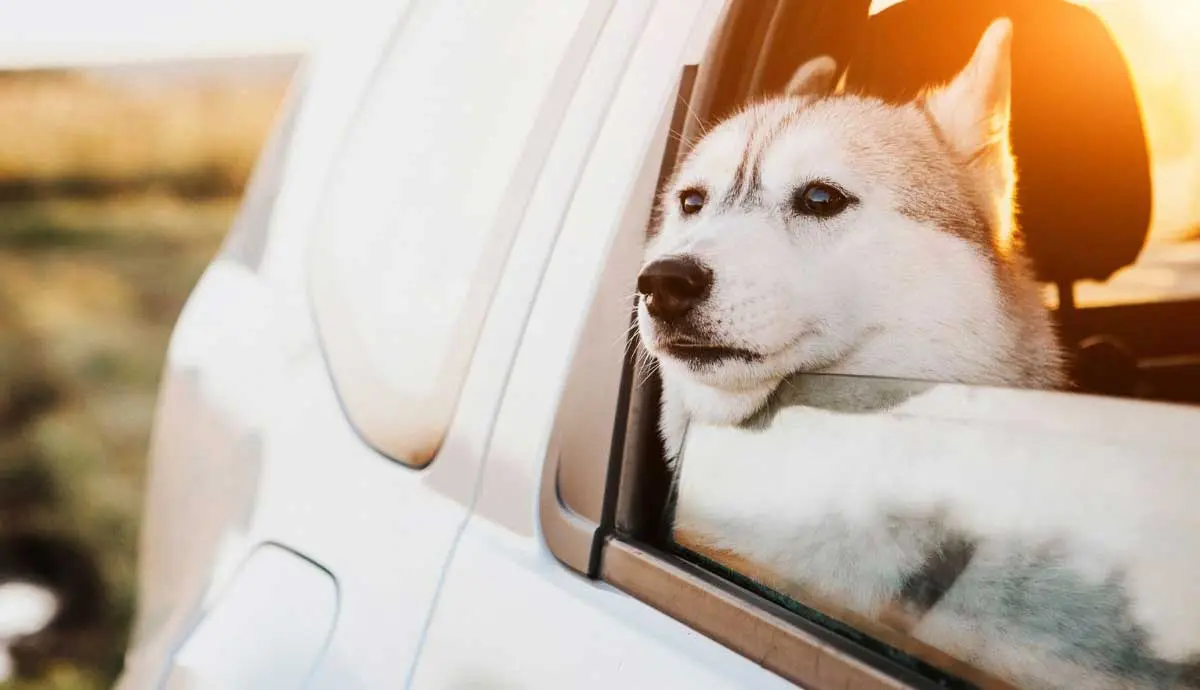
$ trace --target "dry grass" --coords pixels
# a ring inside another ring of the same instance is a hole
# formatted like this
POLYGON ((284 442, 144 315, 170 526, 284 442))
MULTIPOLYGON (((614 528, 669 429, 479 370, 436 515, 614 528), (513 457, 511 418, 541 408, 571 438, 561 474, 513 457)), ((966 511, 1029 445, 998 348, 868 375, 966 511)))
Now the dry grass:
POLYGON ((46 73, 34 78, 0 78, 0 185, 49 185, 68 182, 84 187, 116 187, 197 181, 225 194, 240 189, 246 181, 264 137, 273 122, 286 82, 262 84, 224 83, 218 80, 149 89, 93 78, 77 73, 46 73))

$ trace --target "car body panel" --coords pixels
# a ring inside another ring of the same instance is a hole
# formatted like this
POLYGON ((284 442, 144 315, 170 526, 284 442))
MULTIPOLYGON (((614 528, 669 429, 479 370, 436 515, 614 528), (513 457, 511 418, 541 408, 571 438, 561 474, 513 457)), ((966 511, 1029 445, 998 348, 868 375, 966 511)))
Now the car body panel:
MULTIPOLYGON (((156 426, 142 555, 138 630, 119 689, 161 688, 176 655, 193 647, 214 610, 232 616, 217 603, 262 544, 279 544, 328 573, 338 592, 336 623, 318 655, 307 688, 461 687, 480 677, 512 678, 521 687, 684 684, 689 687, 783 686, 778 676, 606 585, 573 575, 550 554, 536 526, 541 463, 562 377, 617 229, 645 222, 682 64, 697 63, 725 3, 721 0, 650 4, 620 0, 613 5, 549 150, 499 277, 443 446, 423 471, 405 467, 370 447, 350 422, 334 387, 313 314, 308 283, 314 229, 327 176, 378 61, 407 8, 397 8, 391 23, 377 21, 312 59, 275 197, 264 219, 244 218, 239 232, 264 232, 255 262, 230 249, 215 260, 196 287, 172 338, 156 426), (479 496, 484 508, 477 520, 468 520, 479 496), (432 660, 414 671, 421 653, 432 660), (538 667, 548 653, 557 664, 538 667)), ((237 645, 240 638, 204 638, 205 655, 183 656, 196 678, 205 677, 204 659, 221 659, 220 644, 237 645)), ((286 625, 286 618, 268 617, 263 625, 286 625)))

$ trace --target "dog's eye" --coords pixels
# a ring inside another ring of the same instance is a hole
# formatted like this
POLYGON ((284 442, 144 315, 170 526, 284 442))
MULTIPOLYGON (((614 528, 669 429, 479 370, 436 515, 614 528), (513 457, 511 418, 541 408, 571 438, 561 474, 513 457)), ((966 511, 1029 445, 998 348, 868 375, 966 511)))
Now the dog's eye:
POLYGON ((697 189, 687 189, 680 192, 679 197, 680 211, 685 215, 692 215, 700 211, 703 207, 706 200, 706 196, 703 190, 697 189))
POLYGON ((850 199, 844 192, 829 184, 821 182, 813 182, 798 190, 794 195, 792 201, 792 209, 795 214, 822 217, 831 217, 839 213, 849 205, 850 199))

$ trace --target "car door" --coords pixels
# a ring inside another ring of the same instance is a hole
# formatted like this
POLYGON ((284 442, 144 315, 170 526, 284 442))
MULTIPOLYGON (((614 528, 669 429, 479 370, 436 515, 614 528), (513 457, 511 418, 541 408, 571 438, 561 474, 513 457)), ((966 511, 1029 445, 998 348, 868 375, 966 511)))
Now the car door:
MULTIPOLYGON (((489 446, 479 499, 456 548, 411 685, 418 688, 789 687, 780 677, 636 601, 569 571, 547 550, 539 514, 542 461, 551 446, 556 408, 580 340, 595 334, 597 323, 585 323, 594 296, 607 294, 602 324, 624 332, 633 278, 654 190, 672 130, 672 116, 687 105, 681 91, 724 10, 723 2, 661 3, 617 2, 547 163, 557 174, 544 178, 530 202, 518 246, 536 272, 545 265, 540 286, 506 283, 513 291, 537 288, 489 446)), ((594 381, 609 380, 589 393, 600 410, 621 382, 619 356, 615 367, 597 363, 594 381)), ((621 354, 623 339, 609 337, 603 350, 621 354)), ((593 439, 607 448, 608 437, 593 439)))
POLYGON ((295 687, 315 671, 314 687, 382 688, 403 680, 415 656, 448 557, 474 496, 483 447, 505 382, 505 369, 493 366, 517 345, 517 331, 482 327, 486 314, 514 308, 491 297, 504 270, 518 219, 610 4, 584 0, 523 3, 521 7, 420 0, 397 7, 384 24, 343 31, 344 43, 318 58, 310 104, 302 113, 261 252, 250 262, 218 258, 197 289, 174 343, 173 367, 202 373, 189 389, 208 399, 197 405, 175 405, 160 417, 159 478, 152 490, 151 560, 160 566, 142 574, 145 588, 190 549, 181 542, 213 522, 202 559, 188 567, 192 600, 163 602, 156 614, 171 625, 146 624, 135 672, 128 673, 123 687, 295 687), (223 463, 208 462, 188 446, 217 432, 203 412, 216 406, 237 418, 247 454, 209 453, 223 463), (225 491, 238 498, 231 520, 213 520, 199 505, 225 491), (354 106, 348 118, 331 117, 320 96, 354 106), (374 51, 367 68, 338 56, 374 51))
POLYGON ((518 343, 522 298, 505 292, 506 281, 535 279, 519 250, 521 214, 547 165, 549 150, 611 7, 593 0, 540 0, 518 4, 416 0, 406 7, 329 179, 306 256, 306 286, 320 349, 308 382, 291 396, 298 413, 289 427, 307 431, 280 440, 301 463, 281 464, 266 482, 275 493, 261 502, 260 539, 286 544, 330 571, 337 580, 340 601, 336 624, 307 688, 384 688, 403 683, 421 643, 432 603, 442 582, 445 565, 475 496, 482 457, 507 376, 504 364, 518 343))

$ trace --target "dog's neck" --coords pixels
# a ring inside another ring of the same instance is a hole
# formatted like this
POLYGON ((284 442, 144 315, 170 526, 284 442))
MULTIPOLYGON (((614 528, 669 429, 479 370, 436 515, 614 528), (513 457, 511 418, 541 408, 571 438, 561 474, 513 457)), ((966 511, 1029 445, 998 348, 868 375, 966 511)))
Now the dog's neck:
POLYGON ((690 381, 681 381, 671 384, 664 383, 665 387, 678 397, 691 418, 704 423, 719 425, 735 425, 741 423, 763 407, 779 382, 771 381, 752 388, 737 390, 725 390, 690 381))
POLYGON ((662 372, 663 385, 660 430, 665 443, 668 458, 675 458, 682 448, 683 438, 689 421, 717 425, 737 425, 748 419, 765 405, 780 381, 770 381, 755 387, 736 390, 727 390, 709 386, 683 377, 662 372))

